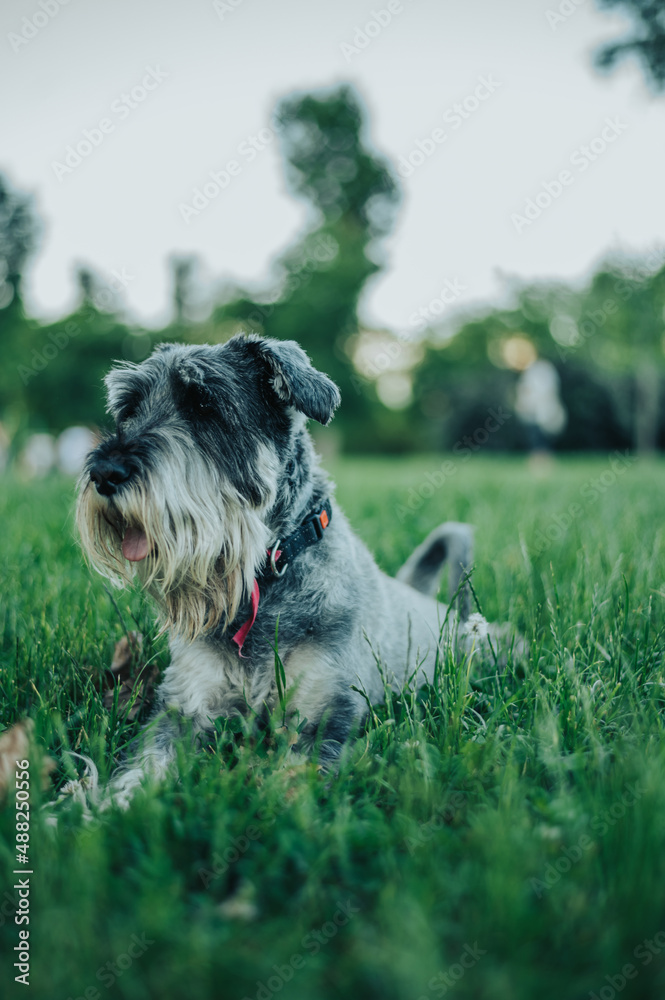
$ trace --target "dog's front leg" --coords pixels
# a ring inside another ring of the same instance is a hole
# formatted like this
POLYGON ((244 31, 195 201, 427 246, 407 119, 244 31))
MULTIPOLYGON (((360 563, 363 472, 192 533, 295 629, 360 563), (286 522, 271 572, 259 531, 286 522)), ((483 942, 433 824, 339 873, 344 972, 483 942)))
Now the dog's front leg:
POLYGON ((166 711, 160 708, 154 715, 130 746, 130 752, 127 758, 118 768, 113 775, 101 798, 100 807, 103 811, 112 805, 116 805, 123 809, 127 808, 134 794, 147 781, 161 781, 176 773, 176 760, 175 743, 182 730, 181 721, 182 717, 176 710, 166 711))
POLYGON ((146 780, 160 781, 177 774, 176 763, 176 740, 186 734, 192 737, 193 746, 197 736, 209 729, 210 719, 229 713, 229 706, 237 701, 242 693, 241 683, 236 694, 230 693, 229 675, 239 665, 234 661, 227 662, 213 644, 202 641, 186 642, 175 637, 170 643, 171 660, 156 695, 152 717, 130 747, 128 758, 113 775, 104 798, 105 806, 115 802, 125 808, 134 794, 146 780))
POLYGON ((303 644, 295 649, 286 659, 285 670, 287 689, 292 691, 289 706, 290 711, 299 722, 304 723, 294 750, 298 753, 312 754, 320 765, 326 770, 334 770, 347 740, 363 713, 364 703, 357 693, 351 690, 351 680, 347 675, 344 661, 312 644, 303 644))
MULTIPOLYGON (((321 709, 318 720, 312 723, 307 722, 294 749, 298 753, 303 752, 312 756, 324 771, 336 771, 344 747, 360 715, 358 706, 350 695, 340 691, 321 709)), ((302 711, 298 708, 298 714, 302 719, 302 711)))

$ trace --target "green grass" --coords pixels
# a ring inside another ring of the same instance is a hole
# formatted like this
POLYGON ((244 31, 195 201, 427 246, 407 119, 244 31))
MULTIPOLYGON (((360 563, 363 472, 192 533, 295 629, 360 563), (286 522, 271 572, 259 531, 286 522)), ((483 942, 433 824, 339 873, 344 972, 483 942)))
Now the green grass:
POLYGON ((145 634, 144 655, 165 667, 165 640, 156 636, 150 607, 139 592, 109 594, 83 565, 72 535, 72 484, 61 480, 31 485, 0 482, 0 564, 4 567, 0 693, 4 727, 28 715, 34 719, 37 745, 58 763, 43 792, 34 778, 31 811, 31 988, 23 993, 13 984, 12 951, 18 937, 10 910, 15 860, 12 797, 0 812, 0 988, 3 996, 108 998, 370 998, 415 1000, 449 995, 476 1000, 577 1000, 588 996, 662 998, 665 991, 665 881, 665 746, 663 740, 665 621, 665 565, 661 509, 665 486, 665 464, 640 460, 612 473, 609 458, 559 461, 546 479, 534 478, 523 460, 457 459, 444 484, 418 506, 414 498, 443 457, 425 456, 407 461, 357 460, 334 463, 339 500, 385 570, 393 572, 427 530, 446 518, 477 524, 474 587, 487 618, 512 621, 530 642, 529 661, 498 672, 491 663, 455 666, 444 663, 437 686, 378 707, 333 780, 310 766, 290 767, 288 737, 277 724, 263 736, 221 723, 207 753, 181 748, 181 781, 140 795, 127 813, 110 813, 101 824, 86 825, 76 804, 60 810, 58 831, 47 826, 39 805, 56 799, 58 788, 77 773, 66 748, 93 757, 102 774, 139 726, 103 707, 99 679, 126 627, 145 634), (594 502, 588 482, 603 476, 594 502), (560 536, 544 548, 547 532, 560 536))

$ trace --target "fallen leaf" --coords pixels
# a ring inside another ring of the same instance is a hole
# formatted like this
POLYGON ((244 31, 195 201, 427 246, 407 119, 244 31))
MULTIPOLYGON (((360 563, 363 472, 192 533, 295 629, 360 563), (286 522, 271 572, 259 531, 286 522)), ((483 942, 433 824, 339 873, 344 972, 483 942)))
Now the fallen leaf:
POLYGON ((116 686, 120 688, 117 697, 118 712, 122 713, 133 699, 133 704, 127 715, 128 721, 133 721, 142 709, 151 704, 154 694, 154 686, 159 674, 158 666, 140 663, 143 646, 143 636, 137 632, 130 632, 116 643, 112 662, 105 674, 105 688, 103 700, 106 708, 111 709, 114 702, 116 686))
POLYGON ((243 881, 234 893, 216 907, 219 913, 227 919, 248 922, 255 920, 259 915, 259 909, 255 901, 256 891, 254 886, 249 881, 243 881))
MULTIPOLYGON (((16 761, 30 760, 31 737, 34 727, 33 719, 26 718, 3 732, 0 736, 0 800, 5 797, 9 789, 15 787, 17 765, 16 761)), ((48 786, 48 775, 56 766, 55 762, 49 756, 44 756, 41 761, 41 767, 39 778, 43 787, 48 786)))
POLYGON ((130 679, 132 664, 140 660, 143 647, 143 635, 138 632, 130 631, 115 644, 113 659, 109 669, 113 676, 122 680, 130 679))
POLYGON ((27 759, 30 746, 30 735, 34 725, 30 718, 22 722, 18 723, 3 733, 0 737, 0 794, 4 795, 10 787, 14 785, 17 760, 27 759))

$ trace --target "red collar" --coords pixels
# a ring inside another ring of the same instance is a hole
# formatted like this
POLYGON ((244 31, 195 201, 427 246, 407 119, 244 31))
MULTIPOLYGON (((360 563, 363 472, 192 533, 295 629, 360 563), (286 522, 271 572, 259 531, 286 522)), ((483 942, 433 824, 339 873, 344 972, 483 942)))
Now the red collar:
POLYGON ((258 581, 255 578, 251 596, 251 612, 249 617, 232 637, 232 641, 237 644, 239 657, 242 657, 242 648, 246 638, 255 622, 258 611, 260 596, 258 581))
MULTIPOLYGON (((301 553, 305 548, 321 539, 332 518, 332 508, 330 500, 325 500, 321 507, 307 515, 297 530, 284 540, 279 539, 267 550, 266 565, 261 576, 268 577, 281 577, 285 572, 291 560, 301 553)), ((248 635, 255 622, 258 612, 260 598, 259 581, 255 579, 252 586, 250 615, 233 636, 232 640, 238 647, 238 655, 243 658, 242 649, 248 635)))

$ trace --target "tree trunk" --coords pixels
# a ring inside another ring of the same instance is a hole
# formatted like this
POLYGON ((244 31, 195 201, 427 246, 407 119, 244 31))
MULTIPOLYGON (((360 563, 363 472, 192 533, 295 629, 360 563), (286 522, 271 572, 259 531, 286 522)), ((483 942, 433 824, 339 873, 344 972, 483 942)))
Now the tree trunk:
POLYGON ((655 452, 657 443, 659 420, 660 373, 655 364, 644 361, 640 365, 635 374, 635 384, 634 445, 637 452, 642 454, 655 452))

